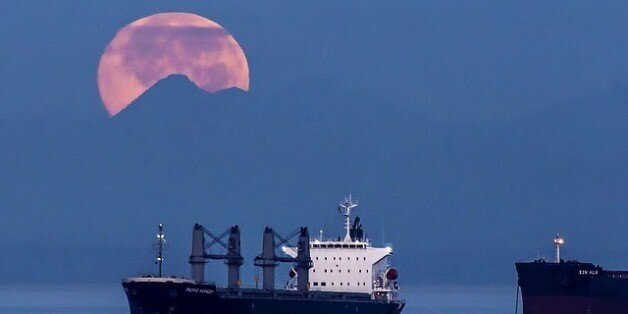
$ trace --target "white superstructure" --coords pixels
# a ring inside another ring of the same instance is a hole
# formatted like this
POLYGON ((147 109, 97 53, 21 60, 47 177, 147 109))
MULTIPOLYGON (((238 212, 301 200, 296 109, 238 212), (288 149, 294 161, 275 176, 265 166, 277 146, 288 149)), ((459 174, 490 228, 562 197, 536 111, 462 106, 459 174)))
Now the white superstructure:
MULTIPOLYGON (((376 298, 391 298, 398 288, 397 281, 397 271, 390 267, 388 258, 393 252, 392 247, 373 247, 368 239, 364 237, 359 218, 356 218, 352 229, 350 221, 350 214, 358 205, 349 197, 338 206, 345 219, 345 235, 343 240, 325 240, 321 237, 310 242, 310 254, 313 266, 309 271, 309 281, 310 290, 318 291, 354 292, 371 294, 376 298)), ((296 257, 296 250, 291 247, 282 247, 283 252, 292 257, 296 257)))

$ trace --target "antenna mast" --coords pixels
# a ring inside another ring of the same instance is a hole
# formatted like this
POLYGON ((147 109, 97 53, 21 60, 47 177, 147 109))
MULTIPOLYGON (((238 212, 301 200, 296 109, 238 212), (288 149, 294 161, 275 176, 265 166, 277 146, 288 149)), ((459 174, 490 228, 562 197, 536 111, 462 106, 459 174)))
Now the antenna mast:
POLYGON ((345 198, 345 200, 339 204, 338 210, 344 216, 345 220, 345 226, 346 234, 344 240, 346 242, 351 242, 350 229, 350 218, 351 210, 357 207, 358 205, 357 203, 353 203, 351 193, 348 198, 345 198))
POLYGON ((162 275, 163 265, 163 253, 165 241, 165 236, 163 232, 163 224, 159 224, 158 227, 157 242, 158 240, 157 247, 157 255, 155 263, 156 264, 158 265, 158 275, 161 279, 162 275))

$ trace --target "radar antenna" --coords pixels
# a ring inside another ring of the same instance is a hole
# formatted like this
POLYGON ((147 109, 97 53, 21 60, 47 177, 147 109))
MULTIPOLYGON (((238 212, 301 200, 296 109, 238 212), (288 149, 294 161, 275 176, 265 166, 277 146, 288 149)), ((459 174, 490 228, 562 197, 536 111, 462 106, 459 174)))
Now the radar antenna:
POLYGON ((350 219, 351 211, 358 206, 358 202, 354 203, 351 195, 350 193, 349 197, 345 198, 343 202, 340 203, 338 209, 340 213, 344 216, 345 220, 345 226, 346 234, 344 240, 346 242, 351 242, 350 229, 350 219))

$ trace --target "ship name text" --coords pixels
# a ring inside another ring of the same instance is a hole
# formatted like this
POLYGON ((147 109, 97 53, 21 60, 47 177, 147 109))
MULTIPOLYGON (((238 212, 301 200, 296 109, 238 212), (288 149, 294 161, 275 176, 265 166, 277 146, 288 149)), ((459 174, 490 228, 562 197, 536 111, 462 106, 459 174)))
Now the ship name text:
POLYGON ((189 293, 208 294, 214 294, 215 292, 215 290, 209 289, 195 288, 191 287, 187 287, 185 291, 189 293))

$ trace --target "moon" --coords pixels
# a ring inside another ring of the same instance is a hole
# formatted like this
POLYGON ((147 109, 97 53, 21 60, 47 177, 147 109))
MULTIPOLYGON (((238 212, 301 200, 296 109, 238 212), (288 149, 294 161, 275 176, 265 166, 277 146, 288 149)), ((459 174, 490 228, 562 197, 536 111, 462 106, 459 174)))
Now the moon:
POLYGON ((236 87, 245 91, 249 90, 249 68, 244 52, 236 40, 220 25, 206 18, 191 13, 160 13, 136 20, 122 28, 108 44, 100 59, 98 70, 98 86, 101 99, 109 115, 114 116, 124 109, 158 81, 172 74, 185 75, 200 88, 213 93, 227 88, 236 87))

